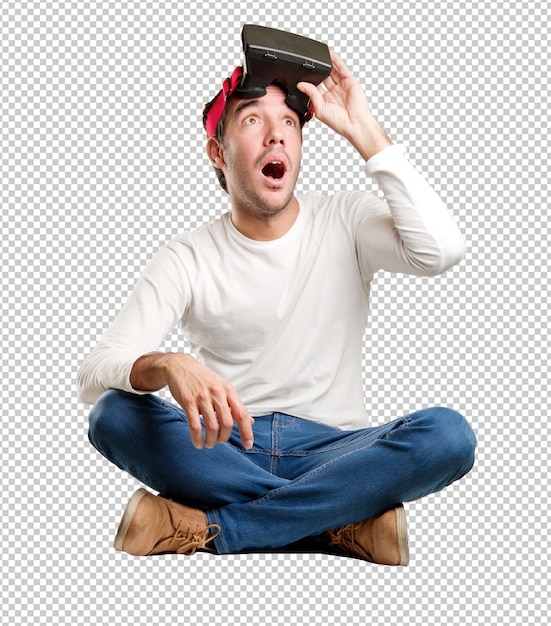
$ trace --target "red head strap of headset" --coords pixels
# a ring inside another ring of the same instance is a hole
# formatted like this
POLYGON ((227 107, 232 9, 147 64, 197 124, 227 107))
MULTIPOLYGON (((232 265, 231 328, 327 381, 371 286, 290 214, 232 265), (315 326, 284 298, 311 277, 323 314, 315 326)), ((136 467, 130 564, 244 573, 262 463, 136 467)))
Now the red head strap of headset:
POLYGON ((243 73, 242 66, 236 67, 231 76, 224 81, 222 88, 211 107, 207 115, 206 124, 206 131, 209 138, 213 137, 227 104, 227 101, 234 91, 240 85, 243 73))

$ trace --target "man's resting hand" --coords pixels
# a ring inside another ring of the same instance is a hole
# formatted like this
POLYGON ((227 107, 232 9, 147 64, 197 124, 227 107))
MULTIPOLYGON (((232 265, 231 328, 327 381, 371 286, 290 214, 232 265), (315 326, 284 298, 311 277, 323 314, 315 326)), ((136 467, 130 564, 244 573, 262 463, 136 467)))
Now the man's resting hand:
POLYGON ((197 448, 212 448, 217 443, 228 442, 235 422, 238 426, 241 439, 245 448, 251 448, 254 441, 252 426, 254 419, 250 417, 234 388, 230 383, 189 355, 178 353, 163 353, 157 352, 142 356, 134 363, 129 380, 133 388, 140 391, 156 391, 167 385, 176 402, 182 407, 187 416, 193 445, 197 448), (203 441, 201 422, 205 425, 206 435, 203 441))

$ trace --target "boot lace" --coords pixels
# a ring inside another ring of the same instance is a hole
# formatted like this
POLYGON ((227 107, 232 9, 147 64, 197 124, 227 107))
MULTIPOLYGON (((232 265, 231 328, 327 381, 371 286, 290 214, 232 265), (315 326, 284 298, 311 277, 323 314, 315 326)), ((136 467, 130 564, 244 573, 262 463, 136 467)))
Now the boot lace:
POLYGON ((353 555, 355 556, 360 554, 371 559, 371 556, 364 546, 357 543, 355 537, 355 532, 361 528, 361 521, 360 523, 351 524, 335 529, 327 531, 330 541, 330 546, 349 555, 353 555))
POLYGON ((211 524, 199 531, 191 529, 191 526, 188 527, 187 531, 182 528, 182 520, 180 520, 172 538, 172 541, 176 547, 175 552, 179 554, 192 555, 198 550, 211 552, 215 551, 213 547, 207 546, 220 534, 221 530, 219 526, 215 524, 211 524))

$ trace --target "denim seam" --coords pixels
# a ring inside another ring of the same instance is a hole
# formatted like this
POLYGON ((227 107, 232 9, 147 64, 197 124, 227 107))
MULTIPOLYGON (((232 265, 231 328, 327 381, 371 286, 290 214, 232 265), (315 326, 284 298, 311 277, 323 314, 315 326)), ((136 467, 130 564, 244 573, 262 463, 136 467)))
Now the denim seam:
POLYGON ((384 438, 384 439, 388 440, 392 440, 395 433, 397 431, 402 428, 407 428, 413 421, 413 420, 409 415, 402 418, 401 418, 400 422, 395 428, 391 429, 388 433, 384 438))
MULTIPOLYGON (((309 450, 294 449, 285 451, 285 456, 307 456, 321 454, 325 453, 329 451, 334 451, 343 448, 349 447, 350 442, 346 440, 340 440, 334 444, 329 445, 319 449, 309 450)), ((369 432, 358 437, 357 441, 368 438, 372 437, 373 433, 369 432)))
POLYGON ((187 416, 184 410, 178 406, 159 397, 151 394, 151 399, 159 403, 160 405, 174 413, 181 419, 183 418, 187 423, 187 416))
MULTIPOLYGON (((220 529, 220 534, 213 540, 216 547, 218 543, 222 547, 223 553, 228 553, 229 551, 223 537, 223 530, 217 512, 213 509, 214 510, 205 511, 209 524, 213 523, 217 525, 220 529), (211 515, 215 521, 211 521, 211 515)), ((217 547, 217 551, 220 552, 217 547)))
POLYGON ((288 424, 282 424, 278 421, 276 419, 275 426, 275 427, 282 430, 293 427, 296 423, 297 421, 297 417, 281 413, 275 413, 274 416, 276 416, 280 415, 284 417, 290 418, 288 424))
POLYGON ((352 455, 362 452, 376 444, 379 440, 375 440, 367 445, 349 452, 329 461, 297 480, 290 481, 289 484, 270 491, 262 497, 250 502, 251 505, 260 504, 275 497, 283 490, 291 489, 304 482, 308 481, 331 465, 352 455))
POLYGON ((253 445, 253 448, 249 449, 245 449, 245 448, 239 445, 234 444, 230 442, 226 442, 226 444, 220 444, 223 445, 227 445, 237 451, 246 455, 259 454, 268 455, 272 454, 271 450, 267 450, 253 445))
POLYGON ((275 418, 275 413, 272 418, 271 433, 271 446, 270 473, 277 476, 277 465, 279 442, 278 429, 279 425, 275 418))

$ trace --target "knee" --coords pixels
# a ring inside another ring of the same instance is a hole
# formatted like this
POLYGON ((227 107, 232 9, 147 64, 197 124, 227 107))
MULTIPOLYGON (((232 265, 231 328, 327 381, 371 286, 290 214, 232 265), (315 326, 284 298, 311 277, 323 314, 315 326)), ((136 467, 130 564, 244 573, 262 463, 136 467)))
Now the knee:
POLYGON ((88 419, 88 437, 93 446, 103 453, 106 444, 116 436, 116 432, 119 428, 120 421, 119 417, 125 413, 124 408, 128 401, 126 397, 130 394, 119 390, 111 389, 102 394, 90 411, 88 419))
POLYGON ((444 407, 434 407, 422 412, 429 423, 433 436, 429 439, 447 466, 456 468, 458 475, 463 475, 469 472, 474 465, 476 445, 476 437, 471 427, 463 415, 451 409, 444 407))

